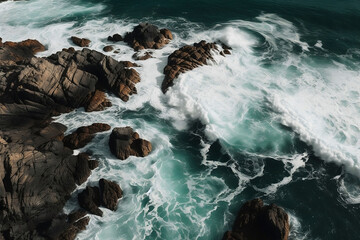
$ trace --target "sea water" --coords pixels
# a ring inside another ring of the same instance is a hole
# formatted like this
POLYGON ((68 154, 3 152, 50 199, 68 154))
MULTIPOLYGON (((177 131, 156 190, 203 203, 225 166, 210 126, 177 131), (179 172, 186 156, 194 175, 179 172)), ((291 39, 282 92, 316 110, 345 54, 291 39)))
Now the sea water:
POLYGON ((0 3, 0 36, 5 41, 20 41, 30 38, 39 39, 48 49, 38 56, 46 56, 72 45, 68 38, 74 35, 91 39, 90 48, 100 51, 107 45, 113 45, 120 53, 103 53, 119 60, 132 60, 133 50, 123 42, 111 43, 106 40, 108 36, 117 33, 124 35, 140 22, 148 22, 171 29, 175 39, 161 50, 151 50, 153 58, 143 61, 137 61, 141 82, 136 85, 138 92, 126 103, 109 93, 113 106, 103 111, 88 113, 81 108, 60 116, 55 120, 66 125, 68 134, 79 127, 98 122, 106 123, 114 127, 130 126, 153 145, 153 151, 145 158, 130 157, 123 161, 116 159, 110 152, 108 145, 110 131, 98 134, 90 144, 76 152, 88 151, 101 163, 86 182, 77 188, 64 208, 65 213, 78 208, 76 194, 88 185, 95 185, 101 177, 118 182, 125 193, 115 212, 105 209, 103 217, 93 216, 87 229, 78 235, 78 239, 220 239, 225 231, 230 229, 240 207, 246 201, 260 196, 266 203, 275 203, 290 213, 290 239, 360 239, 360 125, 360 3, 356 0, 348 0, 339 2, 322 0, 310 1, 257 0, 253 1, 138 1, 134 3, 111 0, 96 1, 33 0, 0 3), (213 51, 214 61, 181 75, 167 93, 163 94, 160 87, 164 77, 163 72, 169 54, 181 47, 202 40, 224 43, 232 47, 231 55, 224 57, 213 51))

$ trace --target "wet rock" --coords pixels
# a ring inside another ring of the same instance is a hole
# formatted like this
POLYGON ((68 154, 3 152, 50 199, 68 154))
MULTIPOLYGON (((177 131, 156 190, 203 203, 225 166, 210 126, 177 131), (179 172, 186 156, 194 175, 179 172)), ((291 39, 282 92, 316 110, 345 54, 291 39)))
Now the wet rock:
POLYGON ((162 91, 165 93, 168 89, 170 87, 174 84, 174 79, 178 77, 180 74, 193 69, 202 65, 206 65, 208 60, 213 60, 211 53, 212 50, 217 50, 217 47, 215 43, 207 43, 204 41, 199 42, 192 45, 188 45, 181 48, 172 53, 168 58, 168 62, 164 70, 165 77, 162 84, 162 91))
POLYGON ((116 42, 123 41, 123 39, 121 35, 119 34, 115 34, 112 36, 110 36, 106 39, 109 41, 116 42))
POLYGON ((98 208, 101 204, 100 190, 97 186, 91 187, 87 186, 85 190, 78 194, 78 200, 79 204, 82 208, 95 215, 102 216, 103 212, 98 208))
POLYGON ((41 52, 46 50, 44 45, 42 45, 39 41, 30 39, 20 42, 12 42, 8 41, 4 43, 0 43, 1 47, 0 52, 0 65, 15 65, 15 63, 21 61, 25 61, 31 59, 36 53, 41 52))
POLYGON ((135 84, 140 81, 140 77, 135 69, 128 68, 135 65, 126 62, 119 62, 98 52, 87 49, 83 49, 72 54, 65 51, 54 54, 47 58, 33 58, 27 63, 23 65, 0 66, 0 114, 11 116, 15 115, 17 116, 21 115, 39 118, 44 118, 61 113, 70 111, 75 108, 84 107, 89 111, 100 110, 110 105, 109 101, 105 98, 103 93, 96 92, 96 90, 107 90, 112 92, 124 101, 127 101, 131 95, 137 92, 135 84))
POLYGON ((29 119, 19 116, 17 120, 13 117, 7 120, 8 116, 0 116, 0 134, 1 138, 5 144, 0 144, 0 179, 0 204, 1 208, 0 213, 1 230, 7 233, 8 239, 38 239, 49 234, 47 230, 63 207, 75 188, 77 179, 80 175, 83 182, 87 175, 79 174, 78 168, 82 165, 79 157, 73 156, 73 152, 69 149, 63 146, 62 140, 66 127, 58 123, 51 123, 29 119))
POLYGON ((72 42, 76 45, 80 47, 89 47, 89 45, 91 42, 89 39, 76 37, 77 36, 72 36, 71 39, 72 42))
POLYGON ((168 43, 172 39, 172 35, 170 31, 171 30, 163 29, 161 31, 154 25, 147 23, 142 23, 137 26, 136 26, 132 32, 126 34, 124 38, 124 41, 130 45, 136 51, 147 48, 157 49, 161 48, 168 43))
POLYGON ((64 48, 61 50, 72 54, 76 52, 76 50, 72 47, 68 47, 70 48, 64 48))
POLYGON ((103 179, 99 179, 99 183, 101 194, 102 205, 107 208, 113 211, 115 211, 117 207, 117 203, 119 198, 121 198, 123 193, 119 185, 115 182, 110 181, 103 179))
POLYGON ((102 123, 95 123, 91 125, 78 128, 76 131, 64 137, 63 141, 65 146, 70 148, 73 149, 81 148, 85 146, 87 144, 94 138, 95 134, 96 133, 110 130, 111 129, 110 125, 102 123))
POLYGON ((138 133, 134 132, 131 127, 123 127, 121 128, 114 128, 110 136, 109 144, 111 152, 119 159, 124 160, 131 156, 145 157, 151 152, 152 146, 150 142, 146 140, 139 138, 138 133))
POLYGON ((150 58, 152 58, 152 56, 150 52, 146 52, 144 53, 135 53, 132 57, 134 58, 132 59, 139 60, 146 60, 150 58))
POLYGON ((89 102, 85 107, 85 111, 88 112, 97 111, 101 111, 107 108, 112 106, 111 102, 106 98, 105 92, 97 90, 96 90, 89 102))
POLYGON ((105 46, 103 49, 104 52, 108 52, 113 51, 113 47, 111 46, 105 46))
POLYGON ((232 230, 225 233, 222 240, 256 240, 260 239, 279 240, 287 240, 289 233, 289 219, 287 213, 283 209, 279 207, 274 204, 264 206, 262 199, 255 199, 245 203, 241 208, 238 214, 234 224, 232 230))

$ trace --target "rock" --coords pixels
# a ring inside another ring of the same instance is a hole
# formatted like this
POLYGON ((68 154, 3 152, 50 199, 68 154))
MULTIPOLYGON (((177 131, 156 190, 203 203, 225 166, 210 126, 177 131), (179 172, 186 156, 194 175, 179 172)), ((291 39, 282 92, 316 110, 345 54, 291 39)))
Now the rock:
POLYGON ((102 216, 103 212, 98 207, 103 206, 113 211, 115 211, 117 207, 117 203, 118 199, 122 197, 122 191, 120 187, 117 183, 103 179, 99 179, 99 184, 100 188, 96 187, 91 187, 87 186, 85 190, 78 194, 78 199, 80 206, 89 212, 98 216, 102 216))
POLYGON ((203 41, 194 44, 193 46, 189 45, 183 47, 173 52, 168 58, 168 62, 164 70, 165 77, 162 84, 162 90, 165 94, 169 87, 171 87, 174 83, 174 79, 178 77, 180 74, 193 69, 202 65, 206 65, 208 60, 213 60, 211 53, 212 50, 217 50, 217 47, 215 43, 207 43, 203 41))
POLYGON ((0 144, 0 180, 0 213, 1 231, 6 233, 8 239, 39 239, 50 234, 49 226, 54 225, 59 226, 52 222, 63 208, 76 186, 76 179, 79 175, 78 166, 82 165, 79 157, 71 155, 74 153, 69 149, 65 148, 61 140, 63 137, 66 127, 61 124, 24 118, 23 116, 19 116, 18 118, 0 115, 0 135, 6 144, 0 144))
POLYGON ((113 211, 115 211, 117 207, 117 202, 119 198, 121 198, 123 193, 120 187, 117 183, 103 179, 99 179, 99 183, 101 194, 102 205, 107 208, 113 211))
POLYGON ((109 41, 116 42, 123 41, 123 39, 121 35, 119 34, 115 34, 112 36, 110 36, 106 39, 109 41))
POLYGON ((150 58, 152 58, 152 56, 150 52, 145 52, 144 54, 136 53, 132 56, 135 60, 146 60, 150 58))
POLYGON ((94 94, 90 100, 87 106, 85 106, 85 111, 88 112, 97 111, 101 111, 108 107, 112 106, 111 102, 107 99, 104 92, 102 91, 96 90, 94 94))
POLYGON ((113 51, 113 47, 111 46, 105 46, 103 49, 104 52, 108 52, 113 51))
POLYGON ((101 110, 110 105, 109 101, 105 98, 103 93, 96 92, 97 89, 106 89, 114 93, 124 101, 128 100, 129 96, 137 92, 135 84, 140 81, 140 77, 135 69, 128 68, 135 65, 126 62, 118 62, 113 59, 98 52, 87 49, 83 49, 72 54, 65 51, 54 54, 47 58, 32 58, 26 64, 6 66, 0 64, 0 115, 17 116, 21 115, 34 117, 43 119, 53 115, 70 111, 75 108, 81 107, 85 107, 87 111, 101 110))
POLYGON ((131 127, 124 127, 122 128, 114 128, 110 136, 109 144, 111 152, 119 159, 124 160, 131 156, 145 157, 151 152, 152 146, 150 142, 144 139, 140 139, 138 133, 134 132, 131 127))
POLYGON ((74 176, 76 184, 80 185, 81 184, 85 182, 86 180, 90 175, 92 170, 90 166, 89 161, 90 156, 88 154, 84 153, 80 153, 77 157, 78 159, 77 163, 76 163, 74 176))
POLYGON ((72 36, 71 39, 72 42, 76 45, 80 47, 89 47, 89 44, 92 42, 88 39, 84 38, 79 38, 75 36, 72 36))
POLYGON ((245 203, 241 208, 234 223, 232 231, 227 231, 223 237, 223 240, 256 240, 260 239, 279 240, 287 240, 289 233, 289 219, 287 213, 283 209, 279 207, 274 204, 264 206, 262 199, 255 199, 245 203))
POLYGON ((164 35, 164 37, 168 39, 173 40, 173 36, 170 30, 166 29, 162 29, 161 28, 160 33, 164 35))
POLYGON ((68 47, 70 48, 64 48, 61 50, 72 54, 76 52, 76 50, 72 47, 68 47))
POLYGON ((47 230, 45 225, 43 229, 42 236, 46 239, 53 239, 70 240, 74 240, 79 232, 86 229, 90 219, 89 217, 85 217, 87 211, 79 210, 73 212, 68 215, 63 214, 59 215, 50 221, 49 226, 47 230))
POLYGON ((33 55, 39 52, 45 51, 45 46, 36 40, 29 39, 21 42, 9 42, 1 43, 0 56, 0 65, 15 65, 16 62, 23 61, 31 59, 31 58, 35 56, 33 55))
POLYGON ((69 135, 65 136, 63 140, 65 146, 70 148, 73 149, 82 148, 92 140, 97 132, 101 132, 110 130, 110 125, 102 123, 95 123, 91 125, 78 128, 77 130, 69 135))
POLYGON ((87 186, 85 190, 78 194, 78 200, 79 204, 82 208, 95 215, 102 216, 103 212, 98 208, 101 204, 101 202, 100 191, 98 187, 91 187, 87 186))
POLYGON ((126 34, 124 38, 124 41, 137 51, 146 48, 158 49, 162 47, 168 43, 172 39, 172 35, 170 31, 171 30, 163 29, 160 32, 159 30, 156 26, 148 23, 141 23, 137 26, 136 26, 132 32, 126 34))

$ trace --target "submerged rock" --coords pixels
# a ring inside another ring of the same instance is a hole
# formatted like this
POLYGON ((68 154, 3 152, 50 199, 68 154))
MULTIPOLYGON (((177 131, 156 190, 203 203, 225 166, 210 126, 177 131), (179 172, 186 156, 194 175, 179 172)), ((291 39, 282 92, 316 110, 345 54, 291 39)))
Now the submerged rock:
POLYGON ((72 149, 82 148, 83 147, 87 144, 95 137, 95 133, 106 131, 110 130, 111 129, 110 125, 102 123, 94 123, 91 125, 78 128, 76 131, 64 137, 63 141, 65 146, 66 146, 72 149))
POLYGON ((274 204, 264 206, 262 199, 255 199, 245 203, 241 208, 238 214, 234 224, 232 230, 225 233, 223 240, 257 240, 261 239, 276 240, 287 240, 289 233, 289 219, 287 213, 283 209, 279 207, 274 204))
POLYGON ((80 47, 89 47, 89 45, 91 42, 89 39, 76 37, 77 36, 72 36, 71 39, 72 42, 76 45, 80 47))
POLYGON ((113 51, 114 48, 111 46, 105 46, 103 49, 104 52, 108 52, 113 51))
POLYGON ((132 127, 123 127, 121 128, 114 128, 110 136, 109 144, 111 152, 119 159, 124 160, 131 156, 145 157, 151 152, 152 146, 150 142, 146 140, 139 138, 139 134, 133 131, 132 127))
POLYGON ((165 93, 168 89, 170 87, 174 84, 174 79, 178 77, 180 74, 193 69, 202 65, 206 65, 208 60, 214 60, 211 54, 211 50, 217 50, 217 47, 215 43, 207 43, 204 41, 199 42, 192 45, 188 45, 181 48, 172 53, 168 58, 168 62, 164 70, 165 77, 162 83, 162 91, 165 93))
POLYGON ((169 42, 173 37, 171 31, 167 29, 163 29, 159 30, 157 26, 147 23, 141 23, 135 27, 133 31, 125 35, 124 40, 127 43, 136 51, 148 48, 157 49, 161 48, 165 45, 169 43, 169 42))

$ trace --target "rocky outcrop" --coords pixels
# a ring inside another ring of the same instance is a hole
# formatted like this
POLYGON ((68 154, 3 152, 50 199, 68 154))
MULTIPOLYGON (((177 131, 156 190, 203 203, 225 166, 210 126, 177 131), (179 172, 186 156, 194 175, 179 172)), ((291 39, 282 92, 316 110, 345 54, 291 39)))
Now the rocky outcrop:
POLYGON ((162 91, 165 93, 168 89, 170 87, 174 84, 174 79, 178 77, 180 74, 193 69, 202 65, 206 65, 208 60, 213 60, 211 53, 212 50, 216 50, 218 49, 215 43, 207 43, 204 41, 199 42, 192 45, 188 45, 181 48, 172 53, 168 58, 168 62, 164 70, 165 77, 162 84, 162 91))
MULTIPOLYGON (((37 58, 32 55, 41 50, 36 41, 31 40, 24 43, 7 43, 0 51, 0 180, 0 238, 13 239, 73 239, 76 233, 84 228, 88 221, 87 217, 74 221, 68 221, 63 215, 59 215, 76 186, 85 182, 89 175, 91 170, 98 166, 98 161, 89 160, 89 155, 84 153, 74 156, 72 150, 64 146, 64 142, 72 142, 69 137, 63 142, 66 127, 58 123, 51 123, 51 116, 60 113, 70 111, 75 108, 82 107, 89 111, 100 110, 110 105, 103 91, 111 91, 126 102, 131 94, 136 93, 135 83, 140 81, 138 73, 133 69, 128 68, 136 65, 129 62, 119 62, 98 52, 87 49, 76 51, 71 48, 57 53, 45 58, 37 58), (11 52, 11 59, 7 54, 11 52)), ((94 126, 78 131, 78 136, 74 138, 75 145, 83 142, 82 133, 88 136, 94 134, 94 126)), ((113 208, 113 201, 109 201, 108 207, 113 208)), ((97 131, 102 128, 96 125, 97 131)))
POLYGON ((145 157, 151 152, 152 146, 150 142, 146 140, 139 138, 139 134, 133 131, 132 127, 124 127, 120 128, 114 128, 110 136, 109 142, 109 146, 112 153, 119 159, 124 160, 131 156, 145 157))
POLYGON ((86 189, 79 193, 78 197, 79 205, 86 210, 91 213, 95 215, 102 216, 103 212, 98 207, 103 206, 113 211, 116 211, 118 199, 122 197, 122 191, 119 185, 115 182, 109 181, 104 179, 100 179, 99 183, 99 187, 95 186, 91 187, 87 185, 86 189))
POLYGON ((96 90, 93 95, 89 101, 85 106, 85 110, 86 112, 101 111, 107 108, 112 106, 111 102, 106 98, 105 92, 98 90, 96 90))
POLYGON ((48 236, 52 222, 61 211, 65 203, 69 198, 76 185, 84 182, 89 174, 89 169, 88 158, 81 154, 77 156, 73 156, 73 151, 65 147, 62 141, 66 127, 58 123, 40 122, 30 118, 18 117, 18 118, 1 115, 0 122, 0 180, 0 223, 0 233, 11 239, 33 239, 42 236, 48 236))
POLYGON ((45 46, 40 43, 40 42, 36 40, 29 39, 21 42, 10 42, 10 41, 3 43, 0 40, 0 65, 14 65, 17 63, 15 62, 23 61, 31 59, 34 55, 35 54, 39 52, 45 51, 45 46))
POLYGON ((113 36, 109 36, 107 39, 108 41, 115 42, 123 41, 123 39, 121 35, 119 34, 114 34, 113 36))
POLYGON ((264 206, 262 199, 255 199, 245 203, 241 208, 238 214, 234 224, 232 230, 225 233, 223 240, 256 240, 260 239, 277 240, 287 240, 289 233, 289 219, 287 213, 283 209, 279 207, 274 204, 264 206))
POLYGON ((76 131, 64 137, 63 141, 65 146, 70 148, 72 149, 76 149, 81 148, 88 144, 95 136, 95 133, 106 131, 110 130, 111 129, 110 125, 101 123, 95 123, 91 125, 78 128, 76 131))
POLYGON ((169 43, 169 42, 173 37, 171 31, 167 29, 163 29, 159 30, 157 26, 147 23, 142 23, 135 27, 133 31, 126 34, 123 40, 129 45, 137 51, 140 50, 150 48, 154 49, 158 49, 169 43))
POLYGON ((77 36, 72 36, 71 39, 72 42, 76 45, 80 47, 89 47, 89 45, 91 42, 89 39, 76 37, 77 36))
POLYGON ((41 118, 58 113, 67 112, 75 108, 84 107, 89 111, 102 109, 110 105, 107 99, 100 93, 95 91, 98 89, 104 89, 112 92, 124 101, 128 100, 130 95, 137 93, 135 84, 140 81, 139 74, 133 69, 128 66, 135 66, 128 62, 119 62, 98 52, 87 49, 73 53, 62 51, 54 54, 47 58, 31 58, 28 63, 22 65, 4 66, 0 67, 0 115, 24 115, 41 118))
POLYGON ((43 236, 48 239, 75 240, 76 236, 80 231, 85 230, 90 220, 90 218, 89 217, 85 217, 87 213, 85 213, 87 212, 82 210, 78 210, 74 212, 73 212, 68 215, 62 214, 58 216, 51 221, 50 226, 47 231, 43 236))

